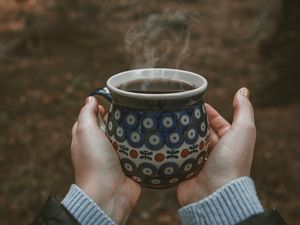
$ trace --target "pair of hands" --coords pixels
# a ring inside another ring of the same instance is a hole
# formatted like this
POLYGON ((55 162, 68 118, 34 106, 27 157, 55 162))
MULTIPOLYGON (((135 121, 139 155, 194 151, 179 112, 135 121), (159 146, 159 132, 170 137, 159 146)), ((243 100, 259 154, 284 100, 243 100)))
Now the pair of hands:
MULTIPOLYGON (((103 107, 98 105, 97 100, 93 97, 88 97, 85 105, 81 110, 77 121, 74 125, 72 131, 72 139, 71 152, 75 175, 75 183, 90 197, 118 224, 124 224, 137 202, 141 193, 141 186, 123 174, 118 157, 111 144, 102 130, 98 127, 98 114, 106 119, 106 113, 103 107)), ((206 108, 210 126, 210 155, 201 173, 195 178, 185 181, 178 186, 177 193, 178 200, 181 206, 183 206, 200 200, 208 196, 225 184, 242 176, 249 176, 250 172, 256 135, 253 108, 249 100, 249 91, 245 88, 241 88, 236 94, 233 101, 234 115, 232 124, 230 124, 211 106, 206 103, 206 108)))

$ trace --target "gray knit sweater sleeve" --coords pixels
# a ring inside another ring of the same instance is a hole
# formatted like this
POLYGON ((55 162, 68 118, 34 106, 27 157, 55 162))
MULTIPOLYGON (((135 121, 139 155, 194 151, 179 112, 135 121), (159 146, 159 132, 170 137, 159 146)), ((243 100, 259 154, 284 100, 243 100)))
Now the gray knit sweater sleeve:
MULTIPOLYGON (((248 177, 242 177, 225 185, 208 197, 198 202, 185 206, 179 210, 179 215, 182 225, 232 225, 244 220, 252 215, 257 214, 263 211, 263 209, 257 197, 253 181, 248 177)), ((81 225, 116 225, 109 216, 105 214, 97 204, 91 199, 76 185, 72 185, 68 193, 63 200, 62 203, 65 207, 81 225)))
POLYGON ((63 206, 68 210, 81 225, 116 225, 108 215, 89 197, 76 185, 73 184, 65 197, 62 201, 63 206))
POLYGON ((251 178, 247 177, 243 177, 229 183, 225 185, 215 192, 206 198, 202 200, 192 204, 187 205, 179 210, 179 215, 182 225, 233 225, 238 223, 253 215, 263 212, 262 206, 257 196, 254 184, 251 178))

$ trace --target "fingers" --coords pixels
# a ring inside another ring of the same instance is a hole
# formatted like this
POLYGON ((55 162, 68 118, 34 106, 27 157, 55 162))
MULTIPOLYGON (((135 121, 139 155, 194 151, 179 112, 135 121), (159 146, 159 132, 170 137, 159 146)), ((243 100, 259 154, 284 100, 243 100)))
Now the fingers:
POLYGON ((212 106, 206 103, 205 102, 206 109, 208 116, 209 123, 211 127, 215 132, 218 136, 220 138, 223 136, 230 127, 230 125, 227 121, 227 120, 222 117, 212 106))
POLYGON ((233 101, 234 113, 233 121, 232 126, 234 129, 239 128, 250 130, 255 130, 254 113, 254 111, 251 103, 249 99, 250 94, 248 89, 246 88, 241 88, 236 94, 233 101))
POLYGON ((98 104, 98 109, 101 116, 104 117, 106 113, 106 111, 103 106, 99 105, 98 104))
POLYGON ((93 96, 92 98, 91 96, 87 98, 86 103, 82 109, 81 110, 78 118, 78 122, 77 127, 81 129, 87 129, 85 128, 94 129, 99 129, 98 124, 98 105, 97 101, 93 96))
POLYGON ((107 112, 103 106, 99 105, 98 104, 98 108, 99 112, 105 123, 107 122, 108 116, 107 112))
POLYGON ((241 163, 243 163, 245 169, 248 169, 246 173, 247 175, 251 167, 251 165, 255 143, 256 137, 256 131, 254 119, 254 114, 252 105, 249 100, 249 91, 245 88, 241 88, 236 94, 233 101, 234 111, 234 116, 232 125, 229 133, 229 137, 232 136, 231 145, 237 150, 235 153, 241 163))
POLYGON ((239 176, 249 176, 251 168, 252 161, 256 138, 256 131, 254 119, 254 114, 252 105, 249 99, 249 92, 247 88, 241 88, 235 95, 233 102, 234 112, 233 122, 231 127, 222 140, 220 140, 220 146, 223 146, 226 151, 227 152, 223 154, 228 154, 228 158, 234 159, 234 163, 237 169, 234 173, 238 172, 239 176))
POLYGON ((219 141, 219 138, 215 131, 210 127, 209 126, 210 132, 210 140, 208 150, 210 153, 212 150, 216 145, 219 141))

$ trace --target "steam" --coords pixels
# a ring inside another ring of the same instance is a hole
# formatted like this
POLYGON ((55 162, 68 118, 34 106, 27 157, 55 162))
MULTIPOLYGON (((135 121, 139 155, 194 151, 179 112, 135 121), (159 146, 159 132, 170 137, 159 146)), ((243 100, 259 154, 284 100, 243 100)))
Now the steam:
POLYGON ((128 30, 125 36, 125 43, 126 49, 133 55, 133 68, 143 68, 160 66, 161 67, 173 67, 178 68, 182 60, 188 56, 189 45, 191 33, 189 23, 190 19, 185 13, 178 11, 174 13, 166 11, 160 14, 152 14, 147 18, 136 23, 128 30))

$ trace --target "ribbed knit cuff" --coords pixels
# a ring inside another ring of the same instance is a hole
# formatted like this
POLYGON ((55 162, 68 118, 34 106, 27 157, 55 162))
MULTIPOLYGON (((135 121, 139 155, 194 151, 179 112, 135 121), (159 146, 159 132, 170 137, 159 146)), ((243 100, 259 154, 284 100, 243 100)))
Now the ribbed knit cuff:
POLYGON ((98 207, 96 203, 81 190, 78 186, 73 184, 65 197, 61 202, 63 205, 73 216, 81 225, 116 225, 116 223, 112 221, 110 217, 98 207))
POLYGON ((197 225, 201 224, 210 225, 233 225, 238 223, 253 215, 263 212, 262 206, 256 194, 254 183, 250 177, 242 177, 227 184, 222 187, 212 194, 206 198, 198 202, 190 204, 184 207, 179 210, 179 215, 182 225, 197 225))

